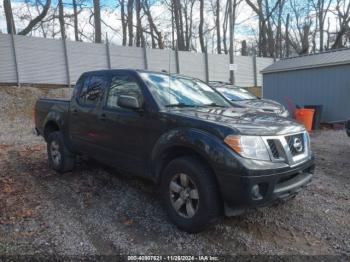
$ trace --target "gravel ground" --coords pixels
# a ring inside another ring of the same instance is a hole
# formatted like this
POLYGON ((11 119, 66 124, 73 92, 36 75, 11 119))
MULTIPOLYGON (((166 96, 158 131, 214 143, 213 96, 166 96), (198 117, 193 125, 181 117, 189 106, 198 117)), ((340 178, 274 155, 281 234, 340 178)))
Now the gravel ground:
POLYGON ((68 97, 69 91, 61 89, 49 90, 27 87, 0 87, 0 255, 20 254, 71 255, 147 254, 229 254, 233 255, 260 254, 310 254, 314 255, 339 254, 350 255, 350 161, 350 140, 343 131, 325 130, 313 133, 311 137, 313 149, 316 155, 317 170, 312 184, 294 199, 284 204, 256 210, 250 210, 243 215, 233 218, 223 218, 217 226, 199 234, 189 234, 180 231, 167 220, 154 186, 149 182, 127 176, 93 163, 80 162, 75 172, 59 175, 48 168, 45 144, 42 139, 30 133, 33 126, 31 115, 34 102, 39 96, 68 97))

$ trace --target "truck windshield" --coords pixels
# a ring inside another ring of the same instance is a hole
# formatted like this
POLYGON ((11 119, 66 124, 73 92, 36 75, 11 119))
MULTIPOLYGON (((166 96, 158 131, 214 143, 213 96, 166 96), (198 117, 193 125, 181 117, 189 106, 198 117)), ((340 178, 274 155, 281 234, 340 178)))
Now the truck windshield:
POLYGON ((229 103, 219 94, 203 82, 199 80, 187 77, 167 75, 166 74, 150 73, 142 72, 140 75, 147 85, 154 98, 161 107, 200 107, 204 106, 223 107, 230 107, 229 103))

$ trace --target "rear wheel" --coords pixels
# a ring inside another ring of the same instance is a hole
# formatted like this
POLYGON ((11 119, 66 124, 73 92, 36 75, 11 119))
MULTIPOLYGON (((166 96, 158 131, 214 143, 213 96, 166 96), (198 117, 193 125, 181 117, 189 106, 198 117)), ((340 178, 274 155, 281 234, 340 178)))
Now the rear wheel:
POLYGON ((69 150, 64 143, 63 137, 61 132, 57 131, 50 133, 47 140, 47 149, 49 164, 51 168, 61 173, 68 172, 66 171, 71 171, 75 166, 75 155, 69 151, 69 150))
POLYGON ((190 233, 194 233, 202 231, 217 221, 221 211, 221 206, 217 184, 215 178, 208 168, 196 157, 182 157, 171 161, 165 169, 162 175, 161 189, 162 195, 166 210, 171 221, 181 229, 190 233))

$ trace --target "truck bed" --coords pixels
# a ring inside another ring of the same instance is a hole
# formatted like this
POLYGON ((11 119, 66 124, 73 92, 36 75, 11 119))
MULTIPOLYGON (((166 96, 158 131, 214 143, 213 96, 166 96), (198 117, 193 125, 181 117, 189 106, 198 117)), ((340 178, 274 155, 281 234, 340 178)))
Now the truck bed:
POLYGON ((52 114, 57 114, 66 116, 68 112, 70 103, 70 100, 64 99, 41 98, 40 98, 36 103, 35 108, 35 125, 38 132, 42 134, 43 130, 45 119, 49 113, 52 114))

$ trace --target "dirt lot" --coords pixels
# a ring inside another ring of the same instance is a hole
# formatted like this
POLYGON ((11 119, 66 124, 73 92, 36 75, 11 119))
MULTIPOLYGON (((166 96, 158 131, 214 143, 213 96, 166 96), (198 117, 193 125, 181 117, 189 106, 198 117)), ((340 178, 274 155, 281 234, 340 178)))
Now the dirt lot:
POLYGON ((9 254, 51 254, 68 255, 117 254, 121 253, 134 254, 283 254, 350 254, 350 140, 343 131, 322 131, 312 134, 312 145, 316 156, 317 170, 312 184, 295 199, 281 205, 249 211, 245 214, 234 218, 225 218, 215 227, 206 232, 192 235, 180 231, 167 221, 154 186, 149 182, 129 177, 91 163, 80 162, 76 171, 60 176, 48 168, 45 144, 42 139, 31 134, 32 122, 31 118, 32 106, 36 98, 43 95, 56 96, 64 96, 69 92, 62 90, 49 91, 30 88, 0 87, 0 255, 9 254))

